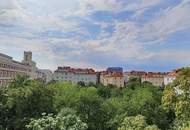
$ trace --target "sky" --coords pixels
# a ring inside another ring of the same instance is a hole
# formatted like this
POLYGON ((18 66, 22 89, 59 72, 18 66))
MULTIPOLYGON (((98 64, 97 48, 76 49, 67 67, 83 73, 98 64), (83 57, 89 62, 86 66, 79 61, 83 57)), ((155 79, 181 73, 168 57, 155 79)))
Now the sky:
POLYGON ((190 0, 0 0, 0 52, 11 56, 16 60, 22 61, 23 55, 23 51, 33 51, 33 60, 36 61, 39 68, 55 70, 59 66, 69 66, 76 67, 102 69, 112 66, 119 66, 124 68, 124 70, 168 71, 170 71, 176 68, 190 65, 190 0))

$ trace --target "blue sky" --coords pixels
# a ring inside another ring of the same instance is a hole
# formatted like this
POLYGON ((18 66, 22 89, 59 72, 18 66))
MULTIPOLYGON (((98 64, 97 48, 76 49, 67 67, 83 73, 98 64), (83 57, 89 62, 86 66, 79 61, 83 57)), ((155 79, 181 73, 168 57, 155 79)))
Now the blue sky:
POLYGON ((62 66, 69 65, 75 67, 91 67, 97 69, 103 69, 109 66, 120 66, 127 70, 167 71, 190 64, 190 0, 0 0, 0 52, 7 54, 18 60, 22 60, 24 50, 33 52, 33 58, 37 63, 39 68, 48 68, 53 70, 58 66, 62 66))

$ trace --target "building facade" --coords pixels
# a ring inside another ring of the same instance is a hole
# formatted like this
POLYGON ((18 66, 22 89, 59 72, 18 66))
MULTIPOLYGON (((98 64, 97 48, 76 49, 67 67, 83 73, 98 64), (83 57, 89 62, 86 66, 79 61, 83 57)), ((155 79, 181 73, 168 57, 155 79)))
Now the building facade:
POLYGON ((92 83, 96 84, 97 80, 97 78, 95 70, 91 69, 82 69, 78 68, 64 67, 58 67, 58 69, 54 72, 53 77, 54 80, 59 81, 63 81, 70 82, 76 84, 80 82, 84 82, 86 84, 92 83))
POLYGON ((171 72, 164 76, 164 85, 167 85, 173 82, 176 78, 176 71, 172 71, 174 72, 171 72))
MULTIPOLYGON (((40 69, 37 71, 41 72, 42 79, 47 83, 53 80, 53 74, 51 70, 45 69, 40 69)), ((39 77, 39 76, 38 75, 38 77, 39 77)))
POLYGON ((104 86, 113 85, 114 85, 120 88, 123 87, 124 87, 124 78, 123 73, 117 72, 112 72, 104 71, 106 72, 101 72, 100 75, 100 84, 101 82, 104 86))
POLYGON ((129 78, 127 79, 134 78, 141 78, 142 76, 147 74, 147 72, 143 71, 133 71, 135 70, 129 72, 125 72, 125 75, 129 78))
POLYGON ((22 62, 24 65, 29 65, 31 69, 31 73, 29 75, 31 79, 36 79, 41 78, 43 74, 39 71, 38 72, 38 68, 36 66, 36 62, 32 61, 32 52, 30 51, 26 52, 28 51, 24 51, 24 56, 22 62))
POLYGON ((159 73, 161 72, 157 73, 153 72, 149 72, 147 73, 141 77, 141 82, 143 82, 147 81, 151 83, 155 86, 160 86, 160 87, 164 86, 164 75, 165 77, 166 73, 159 73))
POLYGON ((13 58, 7 55, 3 54, 0 53, 0 86, 4 86, 11 82, 17 75, 26 75, 30 77, 32 79, 43 79, 44 77, 44 73, 39 70, 36 66, 36 64, 33 60, 32 62, 32 52, 26 52, 25 50, 24 55, 22 62, 20 62, 13 60, 13 58))
POLYGON ((0 86, 5 86, 13 80, 18 74, 21 75, 30 75, 32 70, 31 71, 31 66, 29 65, 24 64, 20 62, 13 60, 13 58, 9 56, 4 54, 0 54, 0 86))
POLYGON ((108 67, 106 71, 109 72, 116 72, 123 73, 123 68, 121 67, 108 67))

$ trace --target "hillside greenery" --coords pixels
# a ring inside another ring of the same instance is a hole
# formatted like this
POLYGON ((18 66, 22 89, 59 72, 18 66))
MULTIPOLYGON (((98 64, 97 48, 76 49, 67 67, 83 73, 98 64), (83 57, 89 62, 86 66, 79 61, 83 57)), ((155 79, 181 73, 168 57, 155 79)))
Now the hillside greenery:
POLYGON ((31 80, 26 76, 19 76, 11 83, 8 86, 0 88, 0 129, 3 130, 189 130, 190 128, 190 68, 184 68, 179 71, 177 79, 171 84, 170 84, 163 89, 153 85, 148 82, 141 83, 139 79, 130 79, 128 85, 121 89, 112 85, 108 86, 104 86, 100 84, 96 85, 92 84, 87 85, 81 84, 75 84, 60 82, 51 82, 47 84, 39 80, 31 80))

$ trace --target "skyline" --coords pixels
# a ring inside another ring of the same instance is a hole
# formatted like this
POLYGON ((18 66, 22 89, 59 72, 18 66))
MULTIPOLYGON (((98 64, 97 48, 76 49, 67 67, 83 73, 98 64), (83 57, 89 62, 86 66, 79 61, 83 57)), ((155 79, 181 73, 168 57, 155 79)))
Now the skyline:
POLYGON ((190 15, 187 14, 190 12, 190 0, 116 0, 75 0, 71 1, 65 0, 54 0, 54 3, 50 0, 0 0, 0 52, 8 55, 21 62, 23 55, 23 51, 33 51, 33 60, 37 62, 38 67, 48 69, 55 70, 57 66, 71 66, 76 67, 102 69, 111 66, 120 66, 127 70, 163 71, 170 71, 176 68, 190 65, 190 15))

